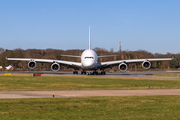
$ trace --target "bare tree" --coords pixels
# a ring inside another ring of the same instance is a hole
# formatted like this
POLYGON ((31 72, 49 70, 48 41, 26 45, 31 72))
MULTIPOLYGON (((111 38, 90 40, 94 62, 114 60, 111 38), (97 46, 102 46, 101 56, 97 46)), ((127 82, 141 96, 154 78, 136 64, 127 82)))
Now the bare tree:
POLYGON ((0 54, 4 52, 5 50, 2 48, 0 48, 0 54))

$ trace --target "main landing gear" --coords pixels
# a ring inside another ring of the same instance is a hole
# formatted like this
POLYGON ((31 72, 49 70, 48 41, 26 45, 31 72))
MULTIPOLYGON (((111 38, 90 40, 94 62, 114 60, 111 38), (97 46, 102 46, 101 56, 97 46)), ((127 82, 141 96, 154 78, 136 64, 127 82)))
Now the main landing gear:
POLYGON ((86 74, 86 71, 81 71, 81 74, 86 74))
POLYGON ((101 73, 99 73, 96 71, 91 72, 93 73, 89 72, 88 71, 88 75, 106 75, 106 72, 105 71, 101 71, 101 73))
POLYGON ((98 75, 98 72, 97 71, 93 71, 92 75, 93 74, 94 75, 98 75))
POLYGON ((101 71, 101 75, 105 75, 107 73, 105 71, 101 71))
POLYGON ((78 71, 73 71, 73 74, 78 74, 78 71))
POLYGON ((94 72, 87 72, 88 75, 98 75, 98 72, 96 71, 92 71, 94 72))
MULTIPOLYGON (((106 72, 104 71, 102 71, 99 73, 96 71, 91 72, 81 71, 81 74, 85 74, 86 76, 86 74, 91 75, 106 75, 106 72)), ((78 74, 78 71, 73 71, 73 74, 78 74)))

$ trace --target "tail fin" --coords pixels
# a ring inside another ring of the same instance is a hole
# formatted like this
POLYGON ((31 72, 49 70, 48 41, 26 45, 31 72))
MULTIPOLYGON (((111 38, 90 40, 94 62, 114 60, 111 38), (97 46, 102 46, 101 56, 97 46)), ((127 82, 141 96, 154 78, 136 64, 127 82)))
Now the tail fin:
POLYGON ((90 40, 90 25, 89 27, 89 48, 87 49, 91 49, 90 40))

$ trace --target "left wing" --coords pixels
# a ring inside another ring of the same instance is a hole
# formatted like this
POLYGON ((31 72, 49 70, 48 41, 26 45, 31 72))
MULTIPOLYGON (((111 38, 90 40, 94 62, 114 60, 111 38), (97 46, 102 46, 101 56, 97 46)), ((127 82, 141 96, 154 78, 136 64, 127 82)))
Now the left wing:
POLYGON ((136 59, 122 60, 113 61, 103 62, 98 63, 98 67, 99 69, 103 69, 108 68, 114 66, 118 66, 119 64, 119 70, 123 72, 124 72, 126 71, 128 67, 127 64, 133 63, 137 63, 142 62, 142 67, 145 69, 149 69, 151 67, 151 63, 148 61, 162 61, 167 60, 171 60, 174 58, 156 58, 154 59, 151 58, 147 59, 136 59))

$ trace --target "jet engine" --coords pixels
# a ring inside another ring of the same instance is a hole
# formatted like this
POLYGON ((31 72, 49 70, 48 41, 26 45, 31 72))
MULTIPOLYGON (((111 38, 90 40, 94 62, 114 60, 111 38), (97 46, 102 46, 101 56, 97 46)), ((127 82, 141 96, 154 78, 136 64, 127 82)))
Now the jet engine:
POLYGON ((51 70, 55 72, 59 71, 60 69, 60 65, 57 63, 53 63, 51 66, 51 70))
POLYGON ((37 65, 38 64, 34 61, 30 61, 28 64, 29 69, 35 69, 37 65))
POLYGON ((127 64, 126 63, 122 63, 118 65, 120 66, 118 67, 121 72, 126 72, 128 68, 127 64))
POLYGON ((150 69, 151 65, 152 64, 148 61, 145 61, 142 63, 142 67, 145 69, 150 69))

